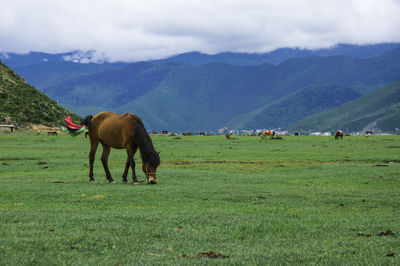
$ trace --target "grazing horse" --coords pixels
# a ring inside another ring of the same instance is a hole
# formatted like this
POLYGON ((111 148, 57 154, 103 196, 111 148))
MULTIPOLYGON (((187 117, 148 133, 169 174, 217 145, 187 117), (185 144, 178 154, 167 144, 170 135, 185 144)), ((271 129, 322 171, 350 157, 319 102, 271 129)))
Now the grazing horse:
POLYGON ((265 139, 266 136, 270 136, 271 140, 275 135, 275 132, 272 130, 264 130, 263 132, 259 133, 259 137, 260 135, 261 139, 265 139))
POLYGON ((155 151, 150 137, 147 132, 141 119, 135 115, 130 113, 122 114, 118 114, 110 112, 102 112, 93 117, 92 115, 83 118, 82 123, 88 128, 91 147, 89 157, 90 169, 89 174, 90 182, 94 181, 93 174, 93 164, 96 152, 99 142, 103 145, 103 151, 101 159, 108 181, 113 182, 108 166, 108 158, 111 148, 122 149, 126 149, 127 153, 127 159, 124 171, 122 177, 126 184, 129 167, 132 167, 132 178, 134 183, 138 182, 135 171, 134 155, 139 148, 142 160, 142 169, 145 174, 149 184, 156 184, 156 169, 160 164, 160 160, 159 153, 155 151))
POLYGON ((343 140, 344 132, 340 130, 338 130, 335 135, 335 139, 338 139, 340 136, 341 140, 342 138, 343 140))

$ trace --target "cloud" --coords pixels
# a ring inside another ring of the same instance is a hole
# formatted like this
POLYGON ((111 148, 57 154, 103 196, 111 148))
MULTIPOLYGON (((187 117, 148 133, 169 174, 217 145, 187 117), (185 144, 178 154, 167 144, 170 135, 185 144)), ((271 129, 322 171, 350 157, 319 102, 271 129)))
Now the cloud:
POLYGON ((3 1, 0 13, 0 51, 17 52, 39 51, 57 53, 77 50, 96 51, 95 60, 101 60, 100 55, 107 60, 135 61, 160 58, 184 52, 195 51, 214 53, 225 51, 246 52, 267 52, 280 47, 318 48, 331 46, 340 43, 348 43, 361 44, 400 41, 400 2, 396 0, 333 0, 329 1, 311 0, 300 1, 296 0, 268 0, 264 1, 254 0, 239 1, 233 0, 117 0, 110 1, 95 0, 18 0, 16 1, 3 1))

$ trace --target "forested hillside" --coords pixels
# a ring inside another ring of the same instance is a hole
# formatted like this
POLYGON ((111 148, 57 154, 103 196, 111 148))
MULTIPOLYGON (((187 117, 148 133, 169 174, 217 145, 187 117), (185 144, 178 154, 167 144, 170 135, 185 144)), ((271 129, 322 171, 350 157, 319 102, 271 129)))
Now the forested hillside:
POLYGON ((76 120, 80 119, 80 117, 72 113, 52 100, 46 95, 30 85, 23 79, 0 61, 0 123, 12 123, 20 126, 24 126, 30 123, 50 125, 59 125, 64 124, 64 118, 70 114, 76 120))

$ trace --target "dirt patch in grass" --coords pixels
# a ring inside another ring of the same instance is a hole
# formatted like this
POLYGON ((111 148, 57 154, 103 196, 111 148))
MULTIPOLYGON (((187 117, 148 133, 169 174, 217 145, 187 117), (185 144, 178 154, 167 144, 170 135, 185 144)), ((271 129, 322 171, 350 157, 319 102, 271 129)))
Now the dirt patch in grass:
MULTIPOLYGON (((203 257, 207 258, 216 259, 222 259, 229 258, 229 255, 227 255, 217 252, 211 250, 209 251, 203 251, 198 253, 195 257, 199 258, 203 258, 203 257)), ((185 259, 192 257, 184 253, 177 256, 180 258, 185 259)))
POLYGON ((201 252, 200 251, 197 255, 198 258, 205 257, 214 259, 223 258, 229 258, 229 256, 224 254, 218 253, 220 252, 215 252, 211 250, 212 251, 201 252))
MULTIPOLYGON (((390 230, 386 230, 388 231, 378 233, 378 234, 375 235, 377 236, 393 236, 396 234, 394 233, 390 230)), ((357 233, 357 236, 360 237, 372 237, 373 235, 371 234, 357 233)))
POLYGON ((396 234, 394 233, 390 230, 385 231, 387 232, 381 232, 378 234, 376 235, 379 236, 393 236, 396 234))

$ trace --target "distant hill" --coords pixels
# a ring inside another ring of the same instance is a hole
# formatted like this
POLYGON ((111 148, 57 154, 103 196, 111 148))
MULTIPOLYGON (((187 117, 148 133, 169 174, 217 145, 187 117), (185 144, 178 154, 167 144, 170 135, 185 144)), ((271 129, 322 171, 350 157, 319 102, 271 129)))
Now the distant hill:
POLYGON ((240 116, 226 124, 230 128, 241 128, 245 129, 256 128, 262 125, 269 128, 285 128, 303 118, 330 108, 338 106, 355 99, 359 98, 362 94, 351 88, 331 84, 329 85, 323 85, 308 87, 298 90, 275 101, 251 112, 240 116))
POLYGON ((397 48, 400 47, 400 43, 382 43, 384 44, 366 45, 358 45, 340 44, 330 48, 318 49, 313 50, 297 48, 282 48, 266 53, 235 53, 229 52, 219 53, 212 55, 195 52, 186 53, 174 56, 160 61, 161 62, 175 62, 185 64, 192 64, 199 65, 211 63, 224 63, 236 65, 257 65, 265 63, 279 64, 286 60, 294 58, 301 58, 311 56, 327 56, 342 55, 361 59, 378 56, 397 48))
MULTIPOLYGON (((266 63, 277 64, 292 58, 298 58, 310 56, 328 56, 341 55, 356 58, 366 58, 378 56, 400 47, 400 43, 379 43, 381 44, 361 45, 339 44, 329 48, 318 49, 286 48, 280 48, 270 52, 264 53, 241 53, 225 52, 214 54, 206 54, 198 52, 191 52, 180 54, 167 58, 151 61, 155 63, 176 62, 174 63, 200 65, 212 63, 224 63, 236 65, 257 65, 266 63)), ((40 52, 32 52, 21 54, 4 51, 0 51, 0 60, 25 77, 24 73, 18 71, 19 68, 28 66, 45 64, 41 67, 43 71, 46 63, 61 63, 66 62, 83 64, 83 66, 95 63, 107 66, 121 66, 133 62, 108 62, 106 58, 99 55, 94 51, 75 51, 64 53, 52 54, 40 52)))
POLYGON ((58 104, 43 93, 30 85, 23 79, 0 61, 0 123, 11 123, 23 126, 31 123, 49 125, 59 125, 64 124, 64 119, 69 113, 73 118, 75 120, 79 120, 80 116, 74 114, 58 104))
MULTIPOLYGON (((132 112, 138 114, 144 121, 147 127, 158 130, 181 131, 185 130, 198 131, 211 131, 226 126, 233 129, 244 128, 287 128, 308 116, 345 103, 372 92, 400 79, 400 43, 363 46, 339 45, 331 49, 307 50, 283 48, 267 54, 248 54, 224 53, 213 55, 190 53, 179 55, 163 60, 133 63, 98 64, 65 62, 64 58, 82 58, 76 62, 88 62, 84 54, 59 55, 57 57, 44 60, 42 53, 28 65, 19 60, 15 70, 42 90, 53 99, 69 109, 82 115, 94 114, 100 111, 132 112)), ((10 63, 13 59, 13 55, 7 54, 10 63)), ((315 130, 319 130, 317 122, 315 130)))
POLYGON ((341 129, 347 132, 356 132, 368 130, 376 132, 397 132, 400 128, 400 80, 385 87, 365 96, 337 107, 313 115, 305 118, 295 123, 288 128, 292 130, 313 130, 317 129, 322 130, 329 130, 333 131, 341 129))
POLYGON ((117 111, 117 109, 135 99, 142 96, 156 88, 165 77, 175 66, 175 64, 160 65, 143 62, 143 63, 130 64, 117 69, 112 69, 91 75, 86 75, 76 78, 61 81, 54 85, 44 88, 44 90, 51 98, 56 99, 67 107, 81 114, 94 113, 107 110, 117 111))

